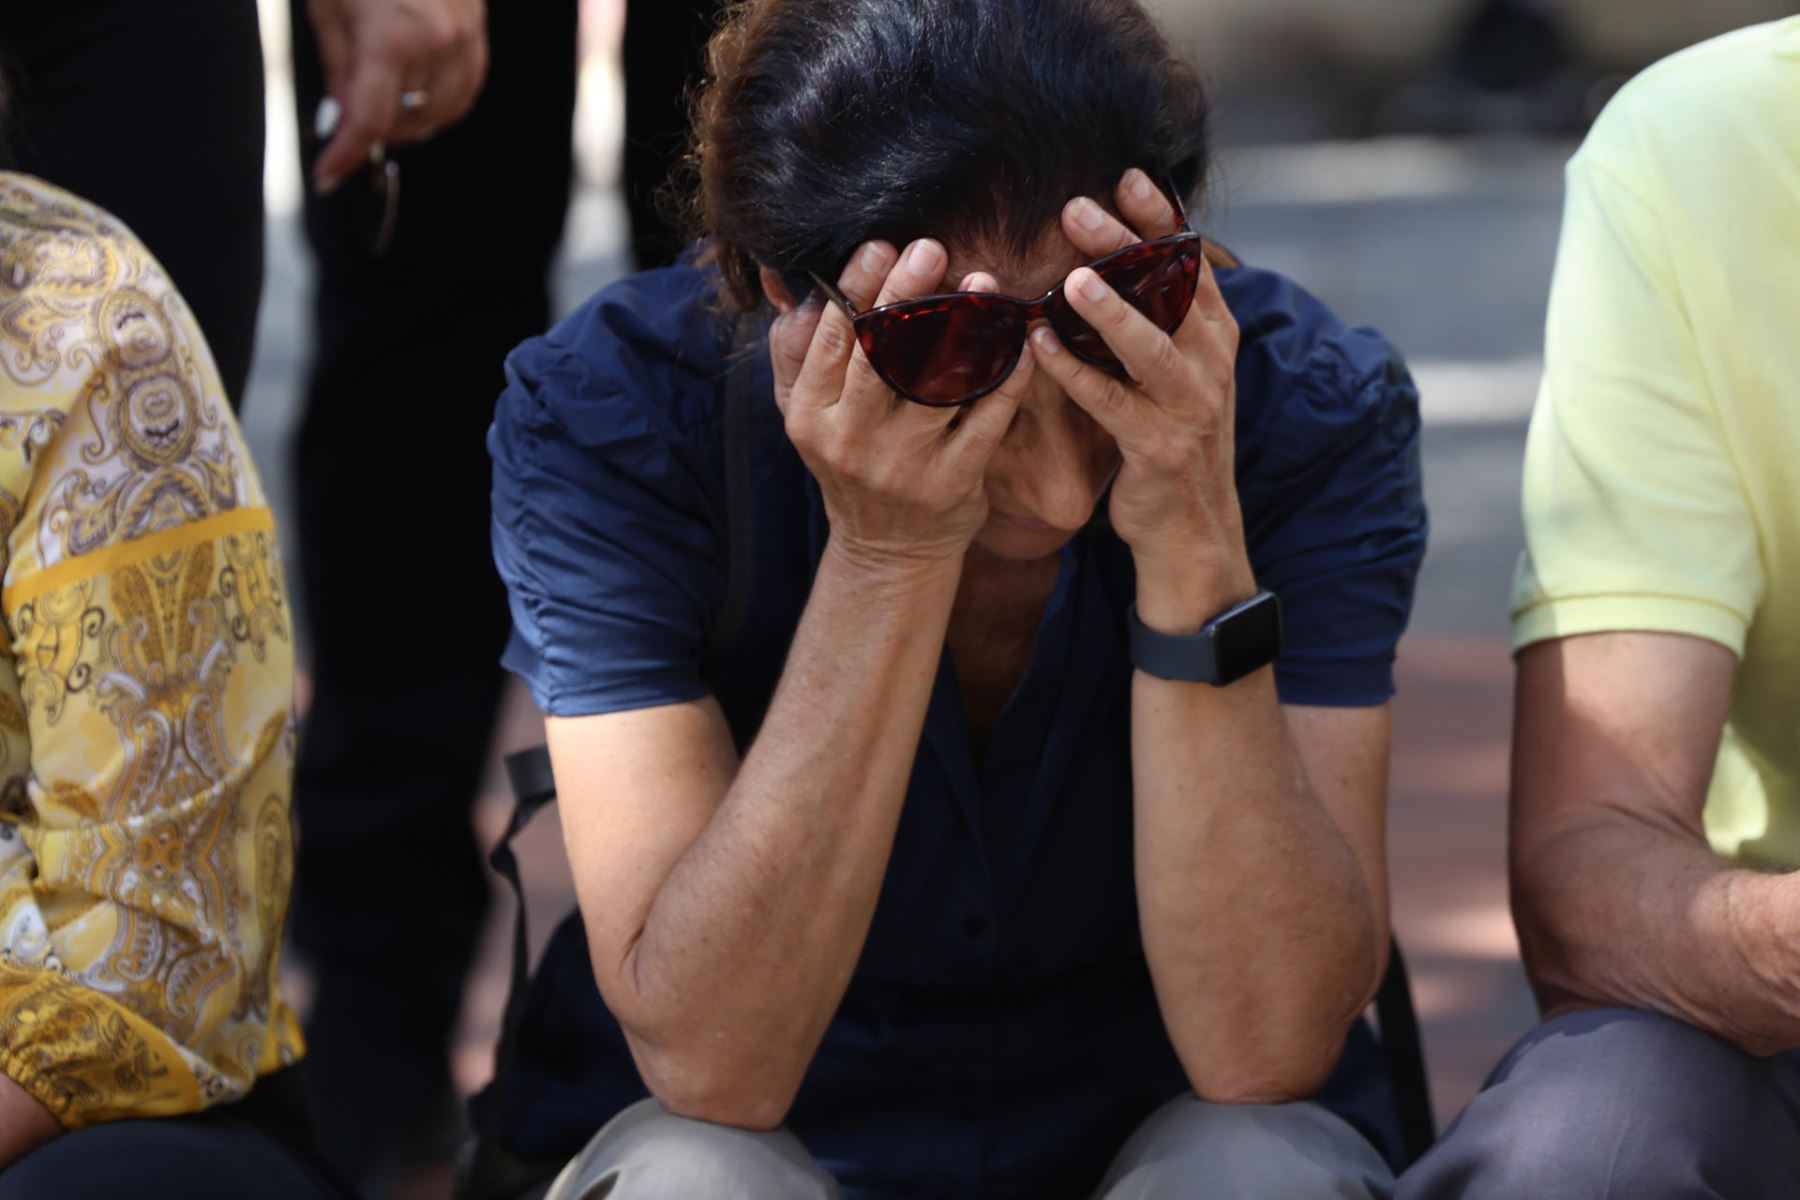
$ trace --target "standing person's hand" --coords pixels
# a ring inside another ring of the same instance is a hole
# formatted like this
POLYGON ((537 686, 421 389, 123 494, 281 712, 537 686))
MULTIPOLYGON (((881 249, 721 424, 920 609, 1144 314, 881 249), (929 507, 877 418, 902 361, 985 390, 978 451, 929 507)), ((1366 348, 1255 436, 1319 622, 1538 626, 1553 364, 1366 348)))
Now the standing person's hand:
POLYGON ((314 182, 319 191, 328 192, 365 161, 374 145, 418 141, 463 117, 473 105, 485 78, 488 62, 484 0, 307 0, 309 15, 317 35, 330 103, 337 105, 335 128, 314 167, 314 182))
MULTIPOLYGON (((879 377, 859 347, 851 319, 834 304, 820 310, 816 301, 787 312, 775 322, 770 338, 776 393, 790 438, 820 485, 837 550, 886 564, 958 562, 988 517, 985 471, 1030 384, 1034 363, 1028 347, 1005 384, 967 408, 949 411, 902 401, 879 377)), ((841 278, 840 290, 860 311, 937 292, 949 262, 943 246, 929 239, 913 243, 902 255, 883 241, 860 248, 841 278)), ((994 278, 978 272, 962 282, 963 290, 997 290, 994 278)))
POLYGON ((63 1133, 62 1126, 49 1111, 19 1084, 8 1076, 0 1075, 0 1172, 26 1154, 63 1133))

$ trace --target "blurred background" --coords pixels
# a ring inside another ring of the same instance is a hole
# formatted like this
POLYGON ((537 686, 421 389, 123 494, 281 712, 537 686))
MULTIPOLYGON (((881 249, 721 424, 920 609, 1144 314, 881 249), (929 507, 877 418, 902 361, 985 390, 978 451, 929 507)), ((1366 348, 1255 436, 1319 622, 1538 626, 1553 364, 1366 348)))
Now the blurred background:
MULTIPOLYGON (((1722 31, 1794 11, 1776 0, 1208 0, 1153 0, 1152 6, 1215 85, 1219 168, 1200 225, 1249 260, 1292 275, 1352 322, 1377 326, 1408 355, 1424 396, 1426 483, 1435 527, 1413 624, 1401 654, 1391 830, 1395 926, 1412 963, 1437 1111, 1447 1120, 1472 1096, 1503 1050, 1534 1021, 1504 897, 1504 810, 1509 713, 1507 588, 1520 545, 1517 493, 1524 433, 1539 374, 1543 316, 1560 216, 1563 165, 1590 119, 1630 74, 1669 52, 1722 31)), ((245 425, 279 505, 288 490, 287 443, 301 393, 308 281, 296 218, 300 194, 286 44, 286 0, 261 0, 269 71, 270 264, 245 425)), ((621 91, 618 51, 624 0, 584 0, 582 95, 577 127, 581 176, 559 274, 559 301, 566 309, 629 269, 619 178, 621 91)), ((472 984, 456 1070, 469 1089, 487 1078, 504 990, 510 905, 497 904, 482 968, 472 984)), ((573 902, 553 818, 531 829, 523 849, 535 934, 541 939, 573 902)), ((510 699, 496 751, 541 741, 541 723, 521 691, 510 699)), ((496 838, 511 803, 496 764, 479 811, 485 841, 496 838)))

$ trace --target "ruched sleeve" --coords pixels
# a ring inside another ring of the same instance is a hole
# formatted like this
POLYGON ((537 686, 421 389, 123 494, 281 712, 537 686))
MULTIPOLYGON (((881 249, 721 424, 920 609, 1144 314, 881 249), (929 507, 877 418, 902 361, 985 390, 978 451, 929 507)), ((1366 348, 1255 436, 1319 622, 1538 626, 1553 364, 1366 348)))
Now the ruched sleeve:
POLYGON ((542 711, 555 716, 589 715, 685 702, 706 694, 699 663, 723 588, 721 494, 706 453, 718 441, 716 401, 723 364, 712 342, 667 321, 667 313, 687 306, 668 294, 687 274, 651 273, 609 289, 552 335, 526 343, 511 356, 489 443, 494 466, 492 536, 495 563, 507 587, 514 628, 503 663, 526 682, 542 711))
POLYGON ((1259 583, 1281 597, 1284 617, 1284 649, 1275 669, 1283 703, 1339 707, 1383 704, 1394 692, 1393 666, 1398 642, 1407 624, 1429 530, 1422 488, 1419 394, 1401 357, 1377 332, 1345 327, 1311 296, 1284 279, 1265 273, 1239 270, 1222 277, 1225 293, 1244 330, 1239 368, 1239 482, 1250 554, 1259 583))

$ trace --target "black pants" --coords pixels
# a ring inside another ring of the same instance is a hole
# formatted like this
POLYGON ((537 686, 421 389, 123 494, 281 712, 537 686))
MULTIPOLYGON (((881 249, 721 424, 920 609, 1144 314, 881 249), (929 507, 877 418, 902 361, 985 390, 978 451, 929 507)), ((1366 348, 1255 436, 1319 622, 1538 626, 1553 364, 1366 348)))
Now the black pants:
POLYGON ((193 311, 217 362, 229 401, 239 403, 249 373, 263 274, 264 79, 255 0, 54 0, 0 0, 0 69, 9 93, 8 112, 0 121, 0 165, 45 179, 107 209, 126 223, 161 261, 193 311))
POLYGON ((244 1101, 189 1117, 121 1121, 64 1134, 0 1172, 0 1200, 117 1200, 246 1200, 347 1200, 349 1194, 305 1148, 306 1120, 297 1081, 289 1070, 264 1078, 244 1101))
MULTIPOLYGON (((319 978, 305 1065, 327 1156, 350 1177, 361 1177, 452 1102, 447 1052, 486 906, 489 883, 470 824, 471 803, 487 753, 503 676, 498 665, 509 618, 488 550, 490 468, 484 444, 508 351, 549 323, 548 275, 568 204, 576 62, 576 0, 507 0, 487 5, 492 68, 472 115, 426 143, 393 152, 402 172, 397 227, 384 253, 370 252, 367 177, 352 177, 328 198, 307 197, 306 230, 318 263, 315 356, 294 454, 302 596, 311 631, 315 692, 300 738, 294 794, 300 827, 292 942, 319 978)), ((301 128, 309 131, 322 86, 317 48, 301 4, 294 5, 295 77, 301 128)), ((319 146, 303 148, 308 171, 319 146)))

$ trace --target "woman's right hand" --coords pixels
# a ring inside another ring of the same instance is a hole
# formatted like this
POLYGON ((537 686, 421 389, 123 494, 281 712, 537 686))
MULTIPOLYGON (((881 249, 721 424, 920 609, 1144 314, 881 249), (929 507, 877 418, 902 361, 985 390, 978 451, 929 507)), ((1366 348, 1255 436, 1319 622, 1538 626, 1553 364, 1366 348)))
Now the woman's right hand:
MULTIPOLYGON (((850 317, 817 297, 777 318, 770 335, 776 394, 789 437, 821 486, 835 549, 877 566, 958 562, 988 517, 985 471, 1030 384, 1035 362, 1028 346, 1006 384, 966 409, 935 409, 899 399, 878 376, 857 343, 850 317)), ((838 284, 859 311, 940 291, 948 260, 942 245, 923 239, 901 254, 883 241, 861 247, 838 284)), ((996 290, 993 278, 978 273, 963 281, 963 290, 996 290)))

